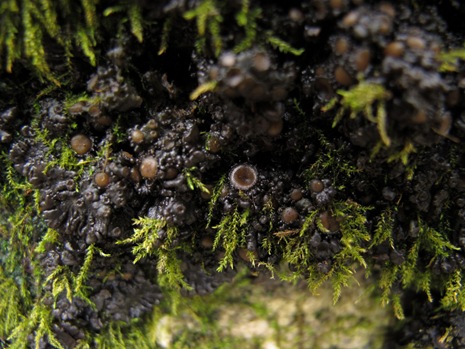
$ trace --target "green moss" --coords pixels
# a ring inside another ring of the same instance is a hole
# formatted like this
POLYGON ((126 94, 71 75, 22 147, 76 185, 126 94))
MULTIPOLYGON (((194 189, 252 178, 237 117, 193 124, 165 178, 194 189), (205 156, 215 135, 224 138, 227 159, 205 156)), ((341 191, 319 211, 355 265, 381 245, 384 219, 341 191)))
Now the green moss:
MULTIPOLYGON (((29 280, 30 271, 26 269, 29 267, 22 261, 27 257, 34 261, 34 249, 31 248, 42 233, 45 226, 41 224, 33 223, 37 218, 37 213, 39 209, 39 194, 38 190, 33 189, 31 184, 21 178, 15 170, 5 154, 1 155, 5 169, 2 189, 0 202, 1 206, 0 219, 0 231, 2 239, 0 260, 5 267, 5 271, 10 275, 16 275, 21 277, 25 280, 29 280)), ((25 281, 21 284, 26 290, 30 285, 25 281)))
POLYGON ((2 178, 3 185, 1 189, 0 202, 0 235, 2 239, 0 245, 0 340, 5 340, 24 323, 33 305, 36 296, 40 291, 41 285, 41 273, 37 265, 36 254, 33 247, 40 236, 44 227, 37 219, 38 196, 37 191, 33 190, 31 185, 19 177, 4 153, 2 155, 2 162, 5 167, 5 172, 1 174, 7 178, 2 178))
POLYGON ((91 64, 95 66, 97 62, 97 58, 94 49, 96 45, 96 40, 94 36, 94 31, 84 27, 79 26, 76 31, 76 42, 83 52, 88 58, 91 64))
POLYGON ((131 3, 130 5, 129 3, 128 14, 130 23, 131 33, 136 37, 139 42, 143 42, 143 27, 142 18, 141 7, 136 3, 131 3))
POLYGON ((456 310, 465 311, 465 291, 463 287, 463 282, 464 276, 462 270, 456 270, 447 280, 444 287, 444 295, 441 300, 441 304, 445 309, 452 310, 456 310))
POLYGON ((401 151, 395 152, 389 156, 387 161, 390 162, 401 161, 401 162, 404 166, 408 166, 409 158, 416 150, 412 142, 410 141, 406 141, 404 147, 400 150, 401 151))
POLYGON ((380 215, 376 224, 374 231, 374 235, 370 245, 369 249, 373 248, 373 247, 381 244, 386 241, 388 241, 391 248, 394 248, 394 241, 392 236, 394 224, 394 214, 393 209, 387 207, 380 215))
MULTIPOLYGON (((127 139, 127 133, 123 124, 123 118, 120 114, 120 116, 118 116, 112 127, 111 132, 111 138, 113 138, 115 144, 120 144, 124 143, 127 139)), ((106 142, 109 143, 109 147, 108 152, 111 152, 112 145, 111 142, 106 142)))
POLYGON ((12 332, 8 339, 12 341, 12 344, 8 348, 17 349, 28 348, 29 344, 28 337, 30 333, 34 333, 35 337, 35 349, 40 349, 40 344, 42 339, 46 338, 49 343, 55 348, 59 349, 63 349, 63 347, 55 336, 52 330, 52 318, 51 309, 47 306, 43 304, 42 299, 34 305, 31 312, 27 317, 23 318, 20 324, 12 332))
POLYGON ((197 41, 196 46, 198 52, 204 52, 207 47, 207 32, 208 32, 212 50, 216 56, 219 56, 222 48, 222 41, 220 33, 220 26, 223 21, 223 19, 218 8, 218 3, 214 0, 202 0, 197 7, 184 13, 183 17, 187 20, 196 20, 197 29, 199 37, 197 41))
POLYGON ((12 0, 3 2, 0 8, 0 41, 3 45, 0 45, 0 56, 2 67, 8 72, 12 73, 13 62, 21 56, 21 51, 18 45, 18 21, 19 7, 16 1, 12 0))
POLYGON ((69 112, 70 107, 79 102, 82 102, 90 104, 98 103, 98 99, 94 97, 90 97, 87 92, 82 92, 84 93, 76 94, 70 93, 66 94, 65 100, 64 103, 64 109, 67 114, 71 117, 70 113, 69 112))
POLYGON ((35 133, 35 139, 38 144, 44 145, 47 149, 45 157, 48 161, 43 172, 46 174, 52 167, 58 167, 63 169, 76 171, 76 178, 80 178, 90 163, 96 162, 96 159, 86 160, 79 159, 76 154, 69 145, 69 135, 66 134, 58 138, 52 138, 47 128, 41 129, 36 122, 32 127, 35 133))
POLYGON ((89 305, 93 306, 93 303, 89 300, 88 296, 86 282, 90 275, 90 271, 92 263, 95 257, 96 253, 103 257, 110 257, 110 255, 105 253, 99 248, 94 245, 96 244, 92 244, 87 247, 86 252, 85 258, 80 270, 74 279, 74 291, 76 296, 86 301, 89 305))
POLYGON ((438 59, 441 64, 439 70, 441 72, 458 72, 460 62, 465 60, 465 47, 460 48, 456 48, 449 51, 439 53, 438 59))
MULTIPOLYGON (((403 319, 404 315, 400 300, 399 288, 407 289, 411 288, 419 292, 424 292, 431 303, 433 301, 432 290, 441 291, 444 295, 442 299, 443 306, 447 305, 455 309, 463 307, 463 303, 460 302, 461 296, 457 291, 458 283, 460 283, 461 273, 454 273, 445 283, 441 276, 433 276, 430 266, 440 257, 445 257, 458 248, 448 241, 445 232, 441 232, 427 225, 424 221, 419 218, 417 222, 417 235, 411 246, 409 247, 406 260, 399 265, 394 265, 391 261, 386 262, 380 272, 379 280, 377 284, 381 291, 381 296, 380 300, 383 305, 392 304, 394 312, 397 318, 403 319)), ((389 239, 394 225, 395 219, 391 210, 385 210, 377 224, 376 231, 372 245, 378 245, 389 239)), ((391 241, 391 247, 399 249, 404 246, 395 246, 391 241)))
POLYGON ((182 301, 183 297, 181 294, 181 290, 192 290, 192 288, 185 280, 181 268, 182 261, 178 257, 175 249, 163 249, 158 253, 157 268, 158 275, 157 278, 158 283, 164 292, 164 294, 171 304, 172 313, 177 314, 179 305, 182 301))
POLYGON ((362 255, 366 250, 363 243, 370 241, 371 237, 367 225, 367 212, 373 209, 372 207, 363 206, 351 200, 333 203, 331 211, 334 218, 335 217, 337 221, 340 221, 340 231, 342 235, 340 241, 343 247, 341 251, 337 254, 337 258, 342 262, 346 260, 352 260, 357 262, 366 269, 367 265, 362 255))
POLYGON ((59 240, 59 236, 58 232, 54 229, 50 228, 48 228, 45 234, 42 238, 35 250, 35 252, 40 253, 44 253, 48 250, 48 246, 56 244, 59 240))
POLYGON ((168 44, 169 38, 173 23, 173 18, 169 16, 164 22, 161 37, 161 41, 158 53, 158 55, 161 55, 165 53, 168 48, 168 44))
MULTIPOLYGON (((258 44, 268 44, 283 53, 292 54, 298 56, 304 52, 304 49, 297 49, 293 47, 288 43, 274 35, 272 32, 260 32, 258 22, 262 13, 262 9, 258 7, 251 7, 250 0, 241 0, 241 8, 235 16, 237 26, 244 31, 244 35, 231 51, 238 53, 245 51, 258 44)), ((185 20, 196 20, 198 34, 199 38, 196 43, 197 52, 205 52, 207 49, 207 43, 210 42, 210 47, 213 51, 215 56, 219 56, 224 46, 221 35, 221 26, 223 18, 219 4, 214 0, 203 0, 197 7, 184 13, 185 20)), ((167 49, 162 39, 161 53, 167 49)), ((166 37, 164 33, 162 37, 166 37)), ((198 97, 199 94, 194 94, 198 97)), ((191 99, 194 99, 191 94, 191 99)))
POLYGON ((101 349, 148 349, 153 348, 147 336, 144 328, 142 325, 140 320, 134 320, 129 324, 122 322, 113 322, 106 326, 101 333, 98 334, 94 339, 89 341, 84 344, 78 345, 77 349, 88 349, 92 348, 101 349))
POLYGON ((137 3, 123 1, 111 6, 106 8, 103 12, 103 16, 106 17, 114 16, 116 14, 120 14, 120 19, 118 22, 118 33, 121 33, 123 30, 123 26, 129 21, 129 30, 140 43, 144 42, 143 41, 143 35, 144 21, 141 6, 137 3))
MULTIPOLYGON (((22 14, 22 25, 24 28, 24 33, 23 42, 25 55, 31 62, 34 67, 44 76, 55 82, 55 83, 59 85, 59 83, 53 76, 46 60, 45 50, 42 42, 43 38, 43 29, 38 22, 34 20, 32 12, 39 12, 35 7, 35 5, 31 2, 27 1, 23 3, 22 14)), ((53 30, 49 30, 51 33, 53 30)))
POLYGON ((236 21, 238 25, 243 28, 245 32, 245 36, 240 43, 235 46, 233 50, 235 53, 239 53, 248 49, 252 47, 256 40, 257 34, 257 20, 261 15, 261 9, 256 7, 252 9, 250 7, 250 0, 242 0, 241 11, 236 14, 236 21))
POLYGON ((94 303, 90 300, 88 295, 89 287, 86 285, 87 281, 91 274, 91 267, 97 253, 98 254, 103 257, 110 257, 110 255, 105 253, 93 244, 87 248, 83 264, 78 272, 74 273, 68 266, 60 265, 56 267, 50 275, 45 279, 44 284, 51 284, 51 295, 56 302, 59 296, 64 292, 66 297, 71 304, 76 296, 77 297, 83 300, 91 307, 95 307, 94 303))
POLYGON ((192 92, 191 91, 190 98, 191 100, 195 100, 201 96, 201 95, 206 93, 209 92, 213 92, 215 89, 217 85, 217 82, 215 81, 208 81, 200 85, 192 92))
POLYGON ((167 236, 167 240, 166 244, 169 245, 173 237, 177 235, 177 229, 174 227, 169 227, 166 221, 161 219, 154 219, 146 217, 142 217, 134 220, 134 224, 139 228, 135 228, 133 236, 124 240, 118 241, 117 244, 135 244, 132 251, 135 256, 134 264, 135 263, 142 259, 157 253, 160 242, 158 236, 158 232, 166 229, 167 236))
POLYGON ((184 175, 185 175, 188 187, 192 190, 198 189, 203 192, 207 194, 211 194, 209 189, 202 183, 200 179, 195 176, 194 172, 198 171, 196 167, 190 167, 192 168, 187 168, 183 170, 184 175))
POLYGON ((309 286, 311 290, 315 290, 325 281, 330 279, 333 287, 333 302, 336 303, 341 294, 342 288, 349 285, 349 281, 354 277, 352 275, 359 266, 366 268, 367 266, 363 255, 366 251, 365 242, 369 241, 371 237, 368 231, 367 224, 366 214, 371 208, 360 205, 353 201, 348 200, 344 202, 337 202, 332 205, 331 212, 336 219, 340 218, 340 230, 341 236, 340 241, 343 248, 333 258, 333 265, 327 275, 320 272, 311 271, 316 267, 311 265, 310 271, 309 286))
POLYGON ((308 169, 303 172, 308 182, 314 179, 323 178, 331 178, 333 185, 338 189, 342 190, 347 179, 351 178, 360 172, 355 163, 351 162, 344 154, 347 154, 348 145, 344 144, 337 147, 319 130, 315 130, 316 135, 320 144, 320 148, 316 155, 316 159, 308 169))
POLYGON ((224 251, 224 255, 221 259, 217 271, 220 272, 229 266, 230 268, 234 268, 234 262, 233 253, 239 247, 245 243, 245 237, 247 220, 250 212, 247 210, 241 213, 236 206, 233 211, 223 216, 219 224, 213 227, 216 231, 216 235, 214 240, 213 249, 216 249, 221 246, 224 251))
POLYGON ((269 33, 266 40, 273 47, 283 53, 286 53, 291 54, 297 56, 299 56, 306 50, 302 49, 297 49, 293 47, 288 43, 281 39, 269 33))
MULTIPOLYGON (((74 55, 73 50, 77 48, 86 56, 90 64, 96 66, 98 58, 98 53, 96 49, 98 43, 100 26, 98 0, 64 1, 55 2, 50 0, 7 0, 0 5, 0 63, 3 69, 11 73, 16 62, 20 62, 22 58, 33 67, 38 76, 59 86, 64 82, 58 77, 49 64, 45 44, 50 39, 54 40, 63 50, 68 66, 72 69, 71 59, 74 55), (65 23, 62 18, 67 18, 65 23)), ((138 4, 124 1, 120 1, 113 6, 103 9, 102 13, 105 17, 117 12, 118 16, 117 22, 120 27, 129 22, 129 30, 139 42, 143 42, 143 22, 142 9, 138 4)))
POLYGON ((210 227, 213 216, 215 206, 220 196, 225 184, 226 179, 226 175, 223 175, 217 183, 214 188, 211 197, 209 201, 209 208, 208 212, 206 228, 210 227))
POLYGON ((23 310, 24 307, 21 300, 21 293, 17 284, 14 279, 7 276, 4 270, 0 266, 0 339, 4 340, 11 334, 12 330, 18 326, 22 318, 23 310))
POLYGON ((5 71, 12 72, 14 62, 23 57, 34 67, 39 76, 60 85, 60 83, 52 71, 47 61, 47 56, 43 43, 49 38, 54 40, 65 49, 68 60, 70 57, 70 42, 75 38, 77 44, 89 58, 92 64, 96 64, 94 50, 96 43, 94 36, 97 26, 96 2, 92 0, 83 0, 81 4, 73 5, 72 11, 67 2, 53 2, 49 0, 27 0, 23 1, 9 0, 0 7, 0 55, 0 59, 5 58, 5 71), (85 25, 80 24, 79 16, 75 16, 76 20, 72 21, 65 26, 58 19, 60 14, 66 14, 71 12, 80 13, 81 7, 84 13, 85 25))
POLYGON ((273 47, 283 53, 290 54, 297 56, 301 55, 304 51, 304 49, 297 49, 293 47, 288 43, 278 37, 274 36, 272 32, 260 33, 257 21, 261 18, 262 11, 259 7, 250 8, 250 0, 242 0, 241 10, 236 15, 236 21, 239 27, 242 27, 245 33, 245 37, 234 48, 232 52, 239 53, 251 48, 254 45, 261 42, 265 42, 273 47))
POLYGON ((334 128, 348 111, 351 119, 355 119, 360 114, 364 115, 366 119, 376 124, 382 141, 385 146, 390 146, 391 140, 387 132, 387 117, 385 107, 385 101, 390 98, 390 94, 383 85, 375 83, 365 82, 363 81, 358 84, 349 90, 338 90, 337 93, 342 97, 339 99, 334 99, 321 109, 325 112, 331 110, 338 104, 340 107, 333 122, 334 128), (377 112, 372 112, 374 107, 377 112))
MULTIPOLYGON (((371 208, 360 205, 353 201, 334 202, 328 210, 333 217, 339 221, 340 229, 341 250, 332 257, 328 272, 323 272, 319 270, 312 255, 310 241, 314 232, 318 231, 322 234, 328 233, 327 229, 323 227, 319 218, 321 211, 315 210, 307 216, 304 223, 298 232, 292 231, 275 233, 279 240, 273 242, 280 246, 283 262, 292 266, 293 271, 281 271, 270 265, 264 265, 283 280, 295 283, 305 275, 309 289, 314 293, 327 281, 331 282, 333 289, 333 301, 337 302, 342 292, 342 288, 348 286, 353 278, 356 269, 360 267, 366 268, 367 264, 364 257, 366 250, 365 244, 369 241, 371 237, 368 230, 366 214, 371 208)), ((272 245, 269 240, 266 240, 264 248, 270 250, 272 245)))
POLYGON ((306 115, 305 111, 302 108, 300 103, 297 98, 293 98, 293 106, 295 110, 301 117, 305 117, 306 115))
POLYGON ((52 295, 56 303, 59 295, 63 292, 66 292, 66 297, 71 304, 73 297, 73 285, 72 287, 73 278, 71 272, 67 266, 59 266, 46 278, 45 282, 47 283, 51 282, 52 290, 52 295))
POLYGON ((165 220, 145 217, 134 219, 134 224, 139 227, 134 229, 134 233, 132 237, 124 240, 118 241, 117 244, 135 244, 132 250, 135 257, 134 264, 144 258, 152 257, 156 258, 157 282, 165 292, 166 291, 165 295, 170 299, 174 313, 181 299, 180 289, 190 290, 191 286, 185 281, 181 268, 182 261, 177 257, 177 250, 185 250, 182 245, 173 246, 173 242, 178 234, 177 228, 169 225, 165 220), (158 232, 163 230, 166 234, 165 240, 160 240, 158 236, 158 232))

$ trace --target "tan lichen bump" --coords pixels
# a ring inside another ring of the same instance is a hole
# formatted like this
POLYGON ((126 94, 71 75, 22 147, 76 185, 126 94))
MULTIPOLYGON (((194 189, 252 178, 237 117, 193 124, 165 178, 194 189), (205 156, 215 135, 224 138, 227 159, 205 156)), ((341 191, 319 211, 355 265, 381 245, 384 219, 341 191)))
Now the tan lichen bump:
POLYGON ((70 144, 72 149, 79 155, 83 155, 87 153, 91 148, 92 146, 92 142, 88 136, 81 134, 77 134, 71 138, 70 144))
POLYGON ((156 176, 158 172, 158 163, 157 161, 154 157, 151 156, 144 158, 141 163, 139 170, 142 177, 149 179, 154 179, 156 176))
POLYGON ((135 130, 131 133, 131 137, 134 143, 139 144, 143 143, 145 136, 143 132, 139 130, 135 130))
POLYGON ((283 211, 281 215, 281 218, 283 222, 288 224, 292 223, 298 219, 299 218, 299 214, 297 210, 295 208, 291 207, 286 207, 283 211))
POLYGON ((107 173, 103 172, 100 172, 95 174, 94 179, 96 185, 102 188, 107 187, 110 182, 110 177, 107 173))

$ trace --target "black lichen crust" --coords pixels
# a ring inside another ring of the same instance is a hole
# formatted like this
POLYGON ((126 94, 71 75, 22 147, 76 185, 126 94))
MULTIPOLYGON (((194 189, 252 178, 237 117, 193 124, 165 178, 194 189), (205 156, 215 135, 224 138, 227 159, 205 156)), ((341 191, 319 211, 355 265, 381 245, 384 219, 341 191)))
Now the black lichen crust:
MULTIPOLYGON (((36 79, 19 97, 14 93, 27 68, 16 68, 0 86, 0 146, 6 163, 1 179, 5 194, 16 176, 25 179, 34 197, 38 236, 30 242, 36 262, 25 260, 25 269, 40 270, 43 287, 30 292, 51 310, 51 333, 28 337, 31 344, 41 348, 55 347, 74 348, 103 329, 110 321, 130 322, 145 315, 166 296, 166 290, 186 296, 209 293, 234 276, 238 264, 247 265, 253 272, 274 273, 289 281, 304 277, 313 291, 327 279, 333 283, 335 301, 355 270, 364 268, 370 274, 383 304, 391 303, 401 323, 386 340, 386 348, 410 344, 420 347, 465 348, 464 327, 465 293, 460 286, 465 279, 465 118, 464 25, 448 17, 451 10, 464 14, 464 5, 451 1, 438 2, 316 1, 298 2, 234 1, 223 4, 212 0, 188 1, 138 2, 144 21, 143 41, 134 18, 122 20, 117 35, 108 28, 122 18, 103 15, 96 49, 101 50, 96 69, 88 64, 82 54, 71 60, 61 88, 46 88, 36 79)), ((54 84, 63 67, 54 62, 53 53, 62 42, 50 43, 50 71, 43 75, 54 84)), ((17 271, 8 269, 12 279, 17 271)), ((7 340, 14 344, 17 334, 7 340)), ((106 8, 101 3, 96 13, 106 8)))

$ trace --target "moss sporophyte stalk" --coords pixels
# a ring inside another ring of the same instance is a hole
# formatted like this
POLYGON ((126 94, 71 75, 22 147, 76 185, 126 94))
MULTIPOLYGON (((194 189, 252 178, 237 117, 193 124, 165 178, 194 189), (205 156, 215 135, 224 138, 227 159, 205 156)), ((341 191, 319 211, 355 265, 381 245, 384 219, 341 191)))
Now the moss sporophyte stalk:
POLYGON ((169 348, 306 347, 344 347, 347 319, 359 319, 348 327, 371 329, 369 340, 351 347, 390 348, 464 348, 465 204, 463 59, 465 6, 456 1, 363 1, 262 2, 247 0, 228 2, 210 0, 141 2, 113 1, 8 0, 0 3, 0 348, 169 348), (341 315, 356 293, 367 305, 355 316, 341 315), (227 302, 248 314, 231 324, 227 302), (249 318, 262 325, 269 337, 259 337, 247 322, 249 318), (330 299, 334 307, 316 308, 305 308, 318 299, 330 299), (290 302, 277 303, 283 291, 290 302))

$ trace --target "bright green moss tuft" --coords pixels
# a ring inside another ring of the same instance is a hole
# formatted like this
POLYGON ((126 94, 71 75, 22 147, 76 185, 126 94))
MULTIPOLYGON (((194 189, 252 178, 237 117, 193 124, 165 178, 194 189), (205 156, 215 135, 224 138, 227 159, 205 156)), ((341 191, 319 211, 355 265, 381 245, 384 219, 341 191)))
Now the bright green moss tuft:
POLYGON ((251 9, 249 0, 242 0, 241 11, 236 14, 236 21, 238 25, 243 28, 245 32, 245 36, 240 43, 235 46, 233 50, 234 52, 239 53, 248 49, 255 43, 257 35, 257 20, 261 15, 261 9, 256 7, 251 9))
MULTIPOLYGON (((58 77, 50 65, 45 47, 47 40, 52 39, 62 48, 68 67, 73 70, 71 60, 75 54, 72 52, 77 48, 86 56, 90 64, 96 66, 98 59, 98 53, 96 49, 99 38, 99 30, 101 25, 99 17, 98 0, 62 1, 55 2, 48 0, 7 0, 0 5, 0 63, 5 72, 12 73, 14 64, 19 63, 22 58, 33 67, 39 77, 59 86, 64 82, 62 77, 58 77), (67 18, 66 23, 62 18, 67 18)), ((142 10, 139 5, 123 2, 102 10, 104 17, 117 12, 120 17, 119 23, 129 22, 129 30, 139 42, 143 42, 143 23, 142 10)))
POLYGON ((343 184, 348 178, 353 178, 356 174, 360 173, 360 169, 349 159, 343 156, 347 151, 348 145, 344 144, 337 147, 319 130, 315 130, 321 148, 316 155, 316 159, 304 173, 306 179, 310 181, 316 178, 331 178, 333 185, 339 189, 343 189, 343 184))
POLYGON ((464 276, 462 271, 456 270, 448 279, 445 284, 444 289, 444 295, 441 300, 441 304, 445 309, 454 310, 458 309, 461 311, 465 311, 465 291, 463 286, 463 282, 464 276))
POLYGON ((27 317, 24 317, 17 327, 12 332, 8 339, 13 343, 8 348, 17 349, 29 348, 29 340, 28 338, 29 334, 34 333, 35 341, 34 339, 35 349, 40 349, 40 344, 42 339, 46 339, 53 348, 60 349, 64 349, 64 348, 56 337, 52 330, 52 316, 50 308, 43 304, 43 300, 38 300, 27 317))
MULTIPOLYGON (((438 258, 447 256, 453 251, 459 249, 450 243, 444 233, 430 227, 422 220, 418 218, 417 227, 418 231, 417 236, 413 243, 409 248, 405 261, 398 266, 389 261, 387 261, 381 270, 377 284, 381 291, 381 296, 380 300, 383 305, 392 304, 394 312, 397 318, 403 319, 404 317, 399 294, 400 288, 407 289, 414 289, 425 293, 429 301, 433 301, 432 290, 441 291, 444 295, 442 299, 443 306, 450 307, 453 309, 460 308, 464 305, 459 301, 461 296, 457 291, 457 285, 460 284, 461 276, 461 272, 454 273, 445 284, 442 276, 433 275, 430 267, 438 258), (430 262, 425 264, 425 259, 430 262)), ((393 211, 387 210, 383 214, 375 229, 376 233, 373 241, 373 245, 378 245, 389 239, 394 223, 393 211)), ((401 248, 401 246, 396 246, 391 242, 391 248, 401 248)))
POLYGON ((440 53, 438 59, 441 64, 439 71, 444 72, 457 72, 459 69, 459 64, 465 60, 465 47, 461 48, 456 48, 449 51, 443 52, 440 53))
POLYGON ((192 168, 184 169, 183 172, 185 176, 189 189, 193 190, 198 189, 203 192, 207 194, 211 194, 210 191, 205 185, 202 181, 193 174, 197 169, 196 167, 190 167, 192 168))
POLYGON ((211 222, 213 218, 213 212, 216 204, 220 196, 225 184, 226 179, 226 175, 223 175, 217 183, 214 188, 211 197, 209 201, 209 207, 206 227, 208 228, 211 224, 211 222))
POLYGON ((305 50, 303 49, 297 49, 291 46, 290 44, 279 38, 270 34, 267 38, 267 42, 273 47, 283 53, 293 54, 291 55, 299 56, 303 54, 305 50))
POLYGON ((149 218, 150 217, 142 217, 134 220, 134 224, 139 228, 135 228, 133 236, 124 240, 118 241, 117 244, 136 244, 133 248, 133 253, 135 256, 134 264, 140 260, 151 255, 156 255, 159 249, 159 245, 162 243, 158 237, 158 232, 166 229, 167 236, 167 240, 165 243, 165 247, 169 247, 170 243, 177 233, 177 229, 174 227, 169 227, 165 220, 149 218))
POLYGON ((134 229, 134 233, 132 237, 124 240, 118 241, 117 244, 135 244, 132 250, 135 257, 134 264, 144 258, 152 257, 156 259, 157 280, 162 289, 166 291, 166 296, 170 298, 172 303, 173 311, 175 311, 181 299, 180 289, 190 290, 191 286, 184 280, 184 276, 181 269, 181 260, 178 258, 177 251, 183 249, 182 245, 173 246, 173 240, 177 237, 178 231, 176 227, 171 226, 164 220, 145 217, 134 219, 134 225, 139 227, 134 229), (163 230, 167 236, 163 240, 159 239, 158 233, 163 230))
POLYGON ((0 269, 0 339, 5 339, 11 334, 12 330, 18 326, 21 320, 24 306, 21 301, 21 295, 19 287, 13 278, 7 276, 2 267, 0 269))
POLYGON ((249 211, 240 212, 237 207, 230 213, 225 215, 217 225, 213 227, 216 231, 216 235, 214 240, 213 249, 216 249, 221 246, 224 250, 224 255, 221 260, 217 269, 219 273, 228 267, 233 268, 234 266, 234 261, 233 254, 237 248, 244 244, 245 234, 247 226, 247 220, 249 215, 249 211))
POLYGON ((122 322, 113 322, 104 328, 104 330, 93 339, 78 346, 78 349, 88 349, 92 348, 101 349, 149 349, 153 348, 143 327, 140 320, 135 320, 129 324, 122 322))
POLYGON ((326 112, 334 108, 338 103, 340 107, 333 122, 333 128, 337 125, 343 117, 345 113, 349 112, 350 118, 353 119, 359 114, 363 114, 367 120, 376 123, 381 139, 385 146, 390 146, 391 140, 387 132, 387 117, 384 102, 390 98, 390 94, 383 85, 375 83, 365 82, 361 82, 349 90, 338 90, 337 92, 341 97, 341 99, 334 99, 321 109, 326 112), (376 111, 373 111, 374 107, 376 111))
POLYGON ((219 56, 222 48, 222 41, 220 33, 220 26, 223 21, 223 19, 218 8, 218 3, 214 0, 203 0, 197 7, 184 13, 184 18, 187 20, 196 20, 197 29, 199 38, 196 44, 197 50, 201 52, 205 50, 207 46, 207 36, 206 38, 207 31, 210 36, 211 44, 215 56, 219 56))
MULTIPOLYGON (((333 217, 340 222, 341 250, 333 256, 329 270, 325 272, 319 270, 314 259, 310 248, 311 244, 310 240, 315 232, 327 234, 327 229, 323 227, 319 219, 320 211, 315 210, 307 216, 304 223, 299 231, 282 234, 276 233, 277 241, 273 242, 283 251, 282 259, 284 263, 292 266, 292 271, 281 271, 270 265, 264 265, 283 280, 295 283, 303 277, 306 278, 309 289, 314 293, 327 281, 331 282, 333 289, 333 300, 335 304, 340 296, 343 288, 349 285, 356 270, 360 267, 366 268, 367 264, 364 257, 366 250, 366 243, 371 239, 367 226, 367 213, 371 208, 360 205, 353 201, 334 202, 329 209, 333 217)), ((273 244, 267 239, 264 248, 271 250, 273 244)))

